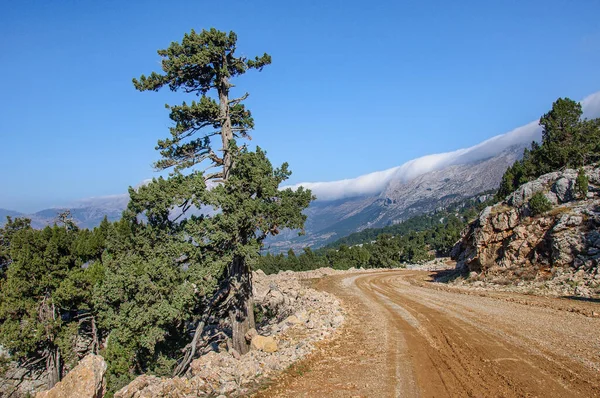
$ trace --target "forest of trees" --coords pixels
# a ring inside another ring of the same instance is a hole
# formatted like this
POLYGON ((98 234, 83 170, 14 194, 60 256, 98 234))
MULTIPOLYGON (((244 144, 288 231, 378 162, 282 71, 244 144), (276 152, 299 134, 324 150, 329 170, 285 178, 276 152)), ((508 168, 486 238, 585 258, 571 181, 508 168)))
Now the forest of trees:
POLYGON ((452 247, 459 239, 461 232, 470 221, 474 220, 481 210, 492 203, 493 199, 482 201, 470 199, 455 204, 441 211, 413 217, 398 224, 376 229, 367 229, 342 238, 320 249, 313 251, 308 247, 297 253, 290 249, 285 256, 283 253, 275 255, 268 253, 260 258, 257 267, 267 273, 273 273, 283 270, 301 271, 329 267, 336 269, 363 268, 393 268, 413 263, 419 263, 430 260, 437 256, 447 256, 452 247))

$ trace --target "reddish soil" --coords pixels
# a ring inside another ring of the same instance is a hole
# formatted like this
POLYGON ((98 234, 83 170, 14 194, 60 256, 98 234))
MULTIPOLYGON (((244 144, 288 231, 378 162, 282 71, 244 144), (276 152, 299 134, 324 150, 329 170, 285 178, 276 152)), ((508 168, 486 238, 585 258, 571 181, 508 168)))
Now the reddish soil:
POLYGON ((499 294, 483 295, 455 289, 440 289, 438 284, 430 282, 432 273, 422 271, 392 271, 327 277, 316 283, 316 288, 331 292, 342 300, 348 312, 347 320, 336 339, 320 343, 314 353, 291 368, 254 396, 257 397, 558 397, 600 397, 600 318, 588 315, 600 313, 600 302, 577 302, 548 298, 534 298, 517 294, 499 294))

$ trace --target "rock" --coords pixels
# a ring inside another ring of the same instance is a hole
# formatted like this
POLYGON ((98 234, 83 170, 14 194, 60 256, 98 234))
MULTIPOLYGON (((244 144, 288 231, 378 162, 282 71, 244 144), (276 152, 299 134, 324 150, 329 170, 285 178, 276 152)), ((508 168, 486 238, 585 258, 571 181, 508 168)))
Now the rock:
POLYGON ((284 320, 284 322, 290 325, 295 325, 303 323, 297 316, 293 315, 291 315, 284 320))
POLYGON ((334 317, 331 323, 332 326, 336 327, 340 325, 344 322, 344 316, 340 315, 338 315, 334 317))
POLYGON ((548 192, 544 194, 544 195, 549 202, 554 205, 555 205, 559 204, 559 199, 555 192, 548 192))
POLYGON ((272 289, 267 293, 266 298, 266 303, 268 307, 275 310, 279 307, 285 303, 285 299, 283 295, 279 289, 272 289))
POLYGON ((121 398, 187 398, 207 396, 206 390, 208 386, 201 378, 195 378, 189 379, 181 377, 169 378, 161 378, 149 375, 142 375, 134 379, 131 383, 115 393, 114 398, 121 398))
MULTIPOLYGON (((479 218, 463 231, 460 239, 451 250, 451 258, 457 261, 456 269, 462 272, 470 272, 469 283, 476 280, 495 281, 497 285, 529 286, 526 282, 536 283, 537 278, 541 276, 540 283, 553 278, 546 287, 557 294, 573 294, 573 288, 569 283, 579 283, 575 294, 586 297, 600 296, 600 289, 594 276, 600 259, 600 200, 597 194, 585 200, 576 200, 574 193, 574 184, 577 174, 577 170, 566 170, 547 174, 522 186, 507 197, 506 201, 485 209, 480 213, 479 218), (528 201, 535 192, 543 192, 554 205, 544 216, 529 217, 526 211, 528 201)), ((600 178, 600 166, 586 166, 586 174, 600 178)), ((591 191, 598 189, 591 186, 591 191)))
POLYGON ((575 181, 569 179, 565 177, 561 177, 553 184, 552 188, 552 192, 555 193, 559 201, 563 203, 567 202, 573 199, 573 182, 575 181))
POLYGON ((275 340, 270 336, 263 336, 257 335, 252 338, 251 345, 253 349, 262 351, 270 353, 276 352, 278 350, 278 346, 275 340))
POLYGON ((241 356, 238 351, 232 348, 229 351, 230 355, 235 359, 238 360, 242 357, 241 356))
POLYGON ((246 341, 251 342, 254 337, 258 334, 255 328, 251 328, 246 332, 245 337, 246 341))
POLYGON ((106 363, 102 357, 94 354, 89 354, 80 361, 77 366, 70 371, 64 378, 51 389, 37 394, 35 398, 102 398, 106 389, 106 381, 104 377, 107 367, 106 363))

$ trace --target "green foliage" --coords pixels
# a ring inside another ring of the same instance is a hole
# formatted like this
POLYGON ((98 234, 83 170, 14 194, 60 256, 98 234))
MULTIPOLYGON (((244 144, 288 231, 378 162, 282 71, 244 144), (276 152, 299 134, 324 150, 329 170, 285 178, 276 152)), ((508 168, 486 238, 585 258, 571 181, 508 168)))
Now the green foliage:
POLYGON ((9 216, 7 216, 7 221, 3 228, 0 228, 0 285, 1 287, 1 282, 9 266, 12 262, 10 251, 10 243, 12 238, 19 230, 31 228, 31 220, 24 218, 17 218, 14 220, 9 216))
MULTIPOLYGON (((181 42, 174 42, 166 49, 158 50, 158 55, 162 58, 161 65, 163 74, 153 72, 148 76, 143 75, 138 79, 133 79, 134 87, 141 91, 157 91, 166 85, 172 91, 181 91, 199 96, 201 100, 174 106, 165 105, 170 111, 170 118, 174 124, 170 129, 171 137, 159 141, 157 147, 163 158, 155 163, 157 169, 174 168, 176 172, 189 168, 207 159, 221 166, 225 160, 218 158, 213 150, 212 137, 223 133, 222 129, 231 129, 232 135, 226 139, 236 138, 249 138, 248 131, 254 128, 254 121, 250 112, 242 103, 248 94, 234 100, 229 100, 228 95, 231 85, 228 80, 243 74, 252 69, 260 70, 271 62, 271 57, 267 54, 251 59, 236 55, 237 35, 233 32, 226 33, 212 28, 197 33, 193 30, 185 34, 181 42), (217 100, 207 95, 213 89, 217 91, 217 100)), ((229 142, 222 141, 223 148, 227 151, 229 142)))
POLYGON ((90 251, 85 248, 92 247, 86 242, 93 241, 102 246, 100 228, 83 233, 70 223, 62 227, 56 225, 40 230, 31 229, 29 220, 17 219, 13 221, 9 220, 2 232, 2 243, 6 258, 10 259, 0 291, 0 343, 11 353, 12 359, 19 361, 42 359, 57 351, 61 352, 62 361, 59 366, 72 366, 77 360, 74 351, 75 338, 81 326, 83 315, 94 313, 91 294, 92 288, 103 276, 102 264, 94 262, 99 260, 98 251, 90 251))
MULTIPOLYGON (((146 257, 139 254, 111 257, 106 258, 106 276, 102 284, 96 290, 96 304, 99 310, 101 327, 110 331, 109 340, 105 355, 109 365, 109 374, 112 379, 127 380, 138 372, 142 372, 152 367, 163 353, 171 357, 176 355, 177 348, 181 349, 185 340, 181 341, 186 331, 186 320, 190 318, 192 310, 195 306, 194 286, 185 279, 185 273, 167 253, 156 253, 156 257, 146 257)), ((111 382, 111 389, 120 387, 111 382)))
POLYGON ((579 168, 583 166, 600 160, 600 119, 586 120, 581 120, 582 112, 581 105, 567 98, 559 98, 553 105, 551 110, 542 116, 539 123, 542 128, 542 144, 532 143, 530 149, 526 149, 522 159, 516 162, 508 168, 503 176, 497 196, 498 200, 502 200, 521 185, 544 174, 564 168, 579 168))
POLYGON ((575 187, 575 191, 579 197, 584 199, 587 197, 589 186, 588 188, 589 182, 589 181, 587 177, 583 168, 578 169, 578 174, 576 180, 575 187))
MULTIPOLYGON (((254 152, 236 146, 236 138, 248 138, 255 124, 251 114, 242 103, 247 93, 236 99, 229 99, 230 89, 234 87, 230 80, 252 69, 260 70, 272 61, 268 54, 250 59, 236 55, 237 35, 210 29, 185 34, 181 42, 173 42, 167 49, 159 50, 162 72, 132 80, 135 88, 141 91, 157 91, 166 86, 172 91, 196 94, 200 100, 168 107, 173 124, 168 138, 158 141, 157 149, 163 157, 154 164, 157 169, 172 169, 170 177, 157 179, 136 191, 130 188, 131 200, 122 220, 115 225, 115 236, 108 239, 108 249, 103 259, 106 269, 105 279, 96 291, 102 326, 112 330, 106 351, 112 388, 140 372, 167 373, 181 352, 181 346, 189 342, 189 330, 209 309, 210 297, 218 286, 238 290, 228 305, 233 309, 246 307, 242 301, 251 293, 249 272, 267 235, 275 235, 283 228, 302 228, 306 217, 302 212, 313 198, 309 190, 279 190, 279 185, 291 175, 286 163, 275 170, 260 147, 254 152), (194 168, 204 161, 217 170, 206 174, 194 168), (215 208, 215 214, 190 215, 197 209, 215 208), (213 137, 219 137, 221 150, 213 150, 213 137), (205 185, 208 180, 219 182, 209 190, 205 185)), ((240 339, 239 334, 233 337, 234 346, 240 339)))
POLYGON ((539 215, 544 213, 548 211, 552 208, 552 204, 546 197, 543 193, 538 192, 533 195, 529 201, 529 208, 531 211, 532 215, 539 215))
POLYGON ((182 348, 190 341, 188 329, 203 312, 206 298, 212 294, 225 273, 234 256, 244 258, 249 265, 255 262, 263 239, 270 234, 276 234, 280 228, 301 228, 306 218, 301 212, 312 199, 310 190, 278 190, 279 185, 291 175, 286 164, 275 170, 261 149, 257 148, 256 152, 241 150, 228 180, 210 190, 206 188, 202 174, 194 172, 187 175, 176 173, 167 179, 159 178, 137 190, 130 190, 131 200, 122 220, 116 224, 103 259, 105 274, 103 281, 96 287, 94 304, 99 312, 99 322, 102 328, 111 331, 105 355, 109 365, 108 371, 111 391, 115 390, 141 372, 169 374, 180 355, 182 348), (221 210, 215 214, 177 218, 172 209, 189 210, 192 205, 198 208, 210 206, 221 210))

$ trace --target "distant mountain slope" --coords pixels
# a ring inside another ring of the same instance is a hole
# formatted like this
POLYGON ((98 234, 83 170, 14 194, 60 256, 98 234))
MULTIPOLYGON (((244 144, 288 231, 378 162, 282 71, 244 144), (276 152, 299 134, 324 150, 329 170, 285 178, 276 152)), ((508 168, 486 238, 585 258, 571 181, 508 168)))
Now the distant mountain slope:
MULTIPOLYGON (((406 162, 399 166, 382 171, 378 171, 352 178, 342 180, 325 182, 305 182, 294 185, 293 187, 303 186, 312 190, 319 200, 324 200, 328 201, 361 196, 371 196, 378 195, 385 190, 390 182, 406 183, 421 175, 434 171, 446 169, 448 166, 474 163, 491 158, 513 147, 526 147, 533 141, 540 141, 542 129, 536 120, 515 129, 504 134, 498 135, 471 147, 448 152, 423 156, 406 162)), ((582 99, 583 117, 588 119, 600 117, 600 91, 582 99)))
MULTIPOLYGON (((87 228, 91 229, 99 225, 105 216, 110 221, 116 221, 120 219, 129 201, 129 194, 121 194, 102 197, 89 198, 78 201, 68 206, 56 208, 45 209, 32 214, 24 214, 7 210, 0 209, 0 226, 4 225, 6 221, 6 217, 3 212, 12 217, 26 217, 31 219, 33 228, 43 228, 48 225, 53 225, 56 221, 59 213, 69 210, 74 221, 80 228, 87 228)), ((216 211, 210 207, 202 207, 201 210, 191 209, 189 214, 197 215, 201 214, 212 215, 216 211)), ((178 211, 175 211, 171 214, 176 215, 178 211)))
MULTIPOLYGON (((303 186, 312 190, 318 198, 307 211, 306 235, 298 238, 297 231, 289 231, 267 240, 268 249, 277 252, 291 247, 297 249, 306 246, 319 247, 351 233, 370 227, 380 227, 399 222, 413 216, 465 199, 482 192, 498 188, 503 173, 514 161, 522 156, 523 150, 533 141, 539 141, 541 137, 541 128, 536 120, 504 134, 491 138, 471 147, 450 152, 424 156, 390 169, 371 173, 351 179, 328 182, 311 182, 297 184, 293 187, 303 186)), ((585 118, 600 118, 600 91, 581 101, 585 118)))
POLYGON ((13 218, 22 216, 22 213, 21 213, 14 211, 0 208, 0 225, 4 225, 3 224, 5 221, 7 216, 9 216, 13 218))
POLYGON ((59 213, 69 210, 76 224, 81 228, 92 228, 100 224, 105 215, 109 221, 116 221, 121 217, 122 211, 126 208, 129 198, 128 194, 110 196, 86 199, 65 207, 45 209, 31 214, 25 214, 8 210, 0 209, 0 226, 5 224, 7 215, 13 217, 26 217, 31 219, 32 226, 35 228, 41 228, 55 223, 59 213))
POLYGON ((505 170, 521 156, 525 145, 511 147, 491 158, 461 165, 453 165, 423 174, 405 183, 392 179, 379 195, 330 201, 317 201, 311 205, 307 212, 306 235, 298 237, 296 231, 291 231, 267 240, 269 251, 278 252, 290 247, 297 249, 306 246, 320 247, 352 233, 368 228, 375 228, 395 224, 417 215, 433 211, 451 204, 497 188, 505 170))

